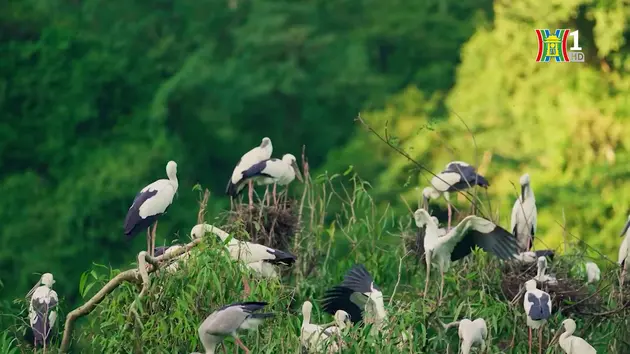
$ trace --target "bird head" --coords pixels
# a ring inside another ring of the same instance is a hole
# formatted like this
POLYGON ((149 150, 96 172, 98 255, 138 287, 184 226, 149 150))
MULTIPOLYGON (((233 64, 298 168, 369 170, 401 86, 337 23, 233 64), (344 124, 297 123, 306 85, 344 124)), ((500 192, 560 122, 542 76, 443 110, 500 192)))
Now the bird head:
POLYGON ((421 208, 415 211, 414 216, 414 217, 417 227, 423 227, 428 224, 428 223, 433 221, 430 215, 425 209, 421 208))
POLYGON ((264 137, 261 142, 260 147, 261 148, 265 148, 271 145, 272 144, 270 138, 266 137, 264 137))
POLYGON ((350 316, 346 311, 342 310, 337 310, 334 315, 335 321, 337 325, 340 329, 343 329, 350 326, 351 325, 351 321, 350 316))
POLYGON ((525 193, 526 189, 530 186, 530 177, 528 173, 524 173, 520 178, 519 182, 521 186, 521 198, 523 201, 525 197, 525 193))
POLYGON ((547 267, 547 261, 546 257, 542 256, 537 258, 537 264, 539 271, 544 271, 547 267))
POLYGON ((574 320, 570 318, 569 319, 565 319, 562 323, 562 324, 566 331, 574 331, 576 327, 576 324, 574 320))
POLYGON ((291 166, 293 169, 295 173, 296 178, 301 182, 303 182, 304 181, 301 173, 297 164, 297 160, 295 156, 291 154, 286 154, 282 157, 282 161, 291 166))
POLYGON ((312 308, 313 306, 311 302, 307 300, 306 302, 305 300, 302 306, 302 311, 303 317, 309 317, 312 311, 312 308))
POLYGON ((176 162, 171 160, 171 161, 168 162, 166 166, 166 173, 170 180, 176 177, 177 171, 177 164, 176 162))
POLYGON ((624 236, 630 227, 630 215, 629 215, 620 235, 622 237, 624 236))
POLYGON ((50 273, 44 273, 41 278, 41 284, 50 288, 51 288, 55 281, 52 274, 50 273))
POLYGON ((529 291, 537 289, 537 285, 536 280, 532 279, 529 280, 525 282, 525 287, 527 291, 529 291))
POLYGON ((205 228, 205 224, 197 224, 191 229, 190 234, 191 239, 195 239, 202 238, 205 234, 206 230, 205 228))

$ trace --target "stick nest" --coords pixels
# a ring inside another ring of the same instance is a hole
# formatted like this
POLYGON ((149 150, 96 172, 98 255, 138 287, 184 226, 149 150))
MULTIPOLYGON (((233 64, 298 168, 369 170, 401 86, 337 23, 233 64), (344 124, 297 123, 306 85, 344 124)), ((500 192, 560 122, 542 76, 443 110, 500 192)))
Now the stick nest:
POLYGON ((245 231, 249 234, 249 238, 251 242, 262 244, 268 247, 286 251, 291 248, 293 238, 298 229, 297 201, 290 199, 288 200, 279 202, 278 205, 273 205, 267 206, 260 204, 255 204, 251 207, 247 204, 238 204, 235 210, 231 211, 228 216, 228 223, 222 227, 226 232, 236 235, 245 231))
MULTIPOLYGON (((550 295, 552 302, 552 308, 553 312, 559 311, 565 316, 572 314, 592 313, 601 310, 603 305, 603 300, 598 292, 591 292, 583 279, 574 279, 570 278, 568 270, 561 267, 556 267, 553 272, 558 284, 552 285, 545 283, 537 282, 537 288, 546 292, 550 295)), ((501 290, 508 300, 514 299, 524 287, 524 283, 537 275, 537 267, 536 263, 528 264, 518 262, 504 264, 502 268, 502 275, 501 290)))

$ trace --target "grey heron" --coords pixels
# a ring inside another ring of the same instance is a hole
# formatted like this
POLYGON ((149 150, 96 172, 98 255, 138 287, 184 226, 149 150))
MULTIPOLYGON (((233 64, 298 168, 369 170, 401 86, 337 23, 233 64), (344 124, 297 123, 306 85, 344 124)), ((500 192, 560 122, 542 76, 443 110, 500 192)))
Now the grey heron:
POLYGON ((155 237, 158 219, 172 203, 175 195, 178 189, 177 168, 177 163, 173 161, 169 161, 166 166, 166 172, 168 179, 160 179, 144 187, 136 196, 126 216, 124 224, 124 234, 130 238, 145 230, 147 231, 147 250, 152 256, 155 246, 155 237), (151 232, 151 225, 154 225, 151 232))
POLYGON ((239 330, 253 330, 263 323, 264 319, 274 317, 274 313, 256 313, 266 306, 267 302, 242 302, 225 306, 217 310, 208 316, 199 327, 198 333, 206 354, 214 354, 219 343, 223 342, 223 337, 232 336, 239 347, 241 347, 246 353, 250 353, 250 351, 239 338, 237 332, 239 330))

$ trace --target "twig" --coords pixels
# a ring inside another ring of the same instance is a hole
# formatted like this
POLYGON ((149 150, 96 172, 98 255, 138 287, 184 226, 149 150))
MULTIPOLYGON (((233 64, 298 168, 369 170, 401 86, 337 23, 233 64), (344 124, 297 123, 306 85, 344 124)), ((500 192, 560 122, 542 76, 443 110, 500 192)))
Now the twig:
POLYGON ((202 224, 205 218, 206 211, 207 205, 210 195, 210 191, 206 188, 204 192, 203 198, 199 201, 199 208, 197 220, 197 224, 202 224))
POLYGON ((400 282, 401 277, 402 263, 403 261, 407 256, 410 252, 409 251, 399 259, 397 281, 393 290, 392 294, 390 298, 389 305, 390 306, 392 305, 393 301, 395 295, 400 282))

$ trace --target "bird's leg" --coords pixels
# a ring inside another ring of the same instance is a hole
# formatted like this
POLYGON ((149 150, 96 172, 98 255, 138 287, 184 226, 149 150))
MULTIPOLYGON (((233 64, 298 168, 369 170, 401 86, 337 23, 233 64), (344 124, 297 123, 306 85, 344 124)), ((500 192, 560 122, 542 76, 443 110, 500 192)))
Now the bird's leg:
POLYGON ((158 223, 158 220, 156 220, 155 224, 154 222, 151 238, 151 249, 150 254, 153 258, 154 254, 155 244, 156 235, 156 231, 158 223))
POLYGON ((151 227, 148 227, 147 230, 147 251, 150 255, 151 253, 151 227))
POLYGON ((249 354, 250 352, 249 350, 243 343, 239 338, 235 337, 234 338, 236 343, 244 350, 246 354, 249 354))
POLYGON ((430 275, 431 262, 430 257, 430 251, 426 251, 425 249, 425 253, 426 267, 427 267, 426 272, 425 285, 424 294, 424 298, 426 298, 428 290, 429 281, 430 275))
POLYGON ((243 292, 243 297, 246 298, 248 297, 251 291, 251 289, 245 275, 243 275, 242 278, 244 293, 243 292))
POLYGON ((447 231, 447 232, 450 231, 451 227, 452 214, 452 210, 451 205, 449 201, 447 201, 448 218, 447 231))
POLYGON ((486 349, 486 345, 485 340, 481 340, 480 349, 480 353, 485 353, 486 349))
POLYGON ((273 191, 272 191, 274 202, 276 206, 277 208, 278 206, 278 200, 276 196, 276 193, 277 183, 274 183, 273 186, 273 191))
POLYGON ((443 290, 445 278, 444 280, 444 273, 442 264, 440 264, 441 279, 440 288, 439 298, 438 302, 439 304, 442 300, 443 296, 443 290))
POLYGON ((221 345, 223 349, 224 354, 227 354, 227 350, 225 344, 222 343, 221 345))
POLYGON ((265 198, 264 198, 266 202, 266 206, 269 206, 270 204, 270 195, 268 193, 268 186, 266 186, 265 189, 265 198))
POLYGON ((250 180, 248 182, 248 189, 249 207, 252 208, 253 208, 253 182, 254 181, 250 180))
POLYGON ((529 354, 531 354, 532 350, 531 352, 532 346, 532 329, 533 328, 529 327, 529 333, 528 331, 529 335, 528 341, 529 347, 529 354))

